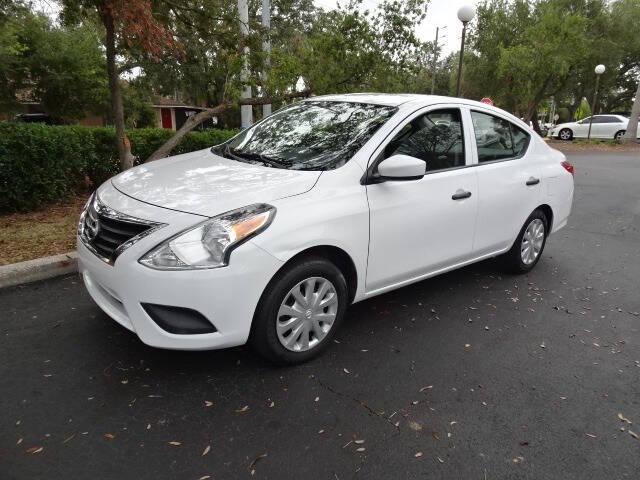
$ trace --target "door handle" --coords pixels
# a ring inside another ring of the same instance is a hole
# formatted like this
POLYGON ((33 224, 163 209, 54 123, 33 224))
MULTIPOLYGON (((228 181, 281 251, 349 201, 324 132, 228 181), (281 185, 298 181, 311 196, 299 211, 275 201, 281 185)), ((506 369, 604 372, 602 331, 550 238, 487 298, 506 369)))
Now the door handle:
POLYGON ((532 186, 537 184, 540 183, 540 179, 534 177, 530 177, 526 182, 527 187, 528 186, 532 186))
POLYGON ((458 200, 465 199, 471 197, 471 192, 460 189, 459 189, 451 196, 452 200, 458 200))

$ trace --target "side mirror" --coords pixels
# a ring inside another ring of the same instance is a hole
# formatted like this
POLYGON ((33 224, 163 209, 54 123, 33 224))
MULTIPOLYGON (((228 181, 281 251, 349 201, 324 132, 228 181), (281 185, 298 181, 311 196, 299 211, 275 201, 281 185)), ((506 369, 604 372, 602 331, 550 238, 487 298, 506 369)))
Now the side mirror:
POLYGON ((397 154, 385 159, 378 164, 377 169, 379 174, 382 179, 395 180, 415 180, 424 177, 426 170, 426 163, 419 159, 407 155, 397 154))

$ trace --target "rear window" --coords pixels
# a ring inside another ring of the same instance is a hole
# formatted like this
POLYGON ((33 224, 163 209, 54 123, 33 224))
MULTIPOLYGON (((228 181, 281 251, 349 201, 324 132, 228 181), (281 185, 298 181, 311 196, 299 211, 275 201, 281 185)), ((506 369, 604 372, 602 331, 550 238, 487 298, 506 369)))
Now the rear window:
POLYGON ((471 113, 476 141, 479 163, 499 160, 514 159, 523 156, 530 142, 530 135, 519 127, 506 120, 490 114, 473 111, 471 113))

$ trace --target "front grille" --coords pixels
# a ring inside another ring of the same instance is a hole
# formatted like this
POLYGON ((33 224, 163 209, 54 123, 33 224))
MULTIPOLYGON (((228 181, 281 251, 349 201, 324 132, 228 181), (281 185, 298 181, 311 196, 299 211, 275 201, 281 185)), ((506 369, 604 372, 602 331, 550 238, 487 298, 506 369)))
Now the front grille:
POLYGON ((79 228, 82 241, 91 251, 107 263, 113 264, 120 253, 137 241, 163 225, 162 224, 133 217, 111 209, 101 203, 95 195, 88 204, 82 216, 79 228))
POLYGON ((140 224, 131 223, 114 219, 98 214, 99 228, 97 234, 91 242, 98 252, 106 258, 112 258, 117 248, 141 233, 151 228, 151 226, 140 224))

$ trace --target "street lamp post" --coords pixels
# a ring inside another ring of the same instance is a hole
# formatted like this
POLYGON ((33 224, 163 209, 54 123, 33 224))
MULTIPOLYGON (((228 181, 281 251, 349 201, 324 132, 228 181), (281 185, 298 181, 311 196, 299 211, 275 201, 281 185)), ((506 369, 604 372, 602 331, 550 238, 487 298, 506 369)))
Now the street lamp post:
POLYGON ((457 13, 458 19, 462 22, 463 26, 461 44, 459 60, 458 75, 457 79, 456 96, 459 97, 460 95, 460 90, 462 71, 464 51, 466 30, 467 24, 474 18, 475 14, 475 8, 470 5, 464 5, 459 9, 457 13))
POLYGON ((590 139, 592 125, 593 117, 596 112, 596 106, 599 84, 600 77, 605 71, 605 65, 600 64, 595 67, 596 81, 592 106, 592 113, 590 117, 588 132, 588 135, 587 139, 590 139))

